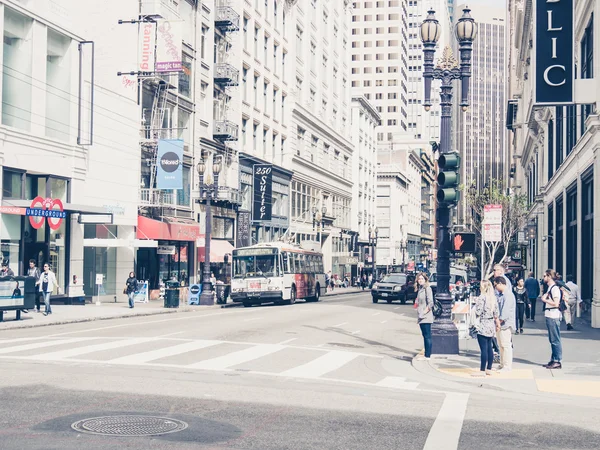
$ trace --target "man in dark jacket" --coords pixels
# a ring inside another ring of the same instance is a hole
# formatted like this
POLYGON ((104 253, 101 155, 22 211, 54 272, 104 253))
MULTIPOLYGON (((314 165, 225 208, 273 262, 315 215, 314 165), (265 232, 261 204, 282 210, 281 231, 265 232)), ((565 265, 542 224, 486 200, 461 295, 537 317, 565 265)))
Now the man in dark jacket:
POLYGON ((526 318, 532 322, 535 322, 535 318, 536 302, 540 294, 540 286, 538 282, 535 278, 533 272, 529 272, 529 278, 525 282, 524 286, 527 291, 527 294, 529 302, 529 308, 526 309, 526 318))

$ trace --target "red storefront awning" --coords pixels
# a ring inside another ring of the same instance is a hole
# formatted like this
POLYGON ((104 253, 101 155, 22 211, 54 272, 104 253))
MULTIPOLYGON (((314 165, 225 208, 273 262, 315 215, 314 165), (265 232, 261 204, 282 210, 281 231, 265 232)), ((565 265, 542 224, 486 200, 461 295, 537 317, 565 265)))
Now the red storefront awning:
POLYGON ((165 222, 155 220, 142 216, 138 216, 138 222, 136 236, 139 239, 163 240, 182 241, 195 241, 200 235, 200 227, 198 223, 191 220, 181 219, 171 219, 165 222))
MULTIPOLYGON (((234 248, 228 241, 224 240, 217 240, 211 239, 210 256, 210 262, 213 263, 224 262, 224 254, 231 254, 234 248)), ((205 255, 204 238, 202 238, 197 241, 198 245, 198 253, 197 257, 199 262, 205 262, 205 255)))

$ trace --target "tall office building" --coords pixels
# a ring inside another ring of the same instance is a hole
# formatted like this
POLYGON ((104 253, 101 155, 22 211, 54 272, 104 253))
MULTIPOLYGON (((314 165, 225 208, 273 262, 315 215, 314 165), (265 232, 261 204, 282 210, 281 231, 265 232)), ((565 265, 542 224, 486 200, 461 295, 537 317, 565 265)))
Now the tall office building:
MULTIPOLYGON (((469 98, 469 108, 466 112, 457 114, 457 126, 455 127, 457 148, 463 157, 462 172, 462 182, 466 185, 473 183, 480 190, 492 179, 507 180, 510 163, 508 159, 508 149, 506 144, 505 113, 507 89, 506 84, 508 65, 508 52, 506 48, 506 10, 502 8, 475 6, 470 13, 479 26, 478 33, 473 45, 471 86, 469 98)), ((462 10, 467 5, 460 5, 456 10, 462 10)), ((461 208, 466 208, 465 201, 461 208)))

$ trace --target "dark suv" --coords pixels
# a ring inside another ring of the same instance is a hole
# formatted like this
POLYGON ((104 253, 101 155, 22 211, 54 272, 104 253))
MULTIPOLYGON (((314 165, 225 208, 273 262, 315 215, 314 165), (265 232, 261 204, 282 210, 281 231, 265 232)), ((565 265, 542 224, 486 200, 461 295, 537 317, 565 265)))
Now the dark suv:
POLYGON ((391 303, 395 300, 400 300, 403 305, 408 301, 416 299, 417 294, 414 289, 415 276, 398 273, 393 273, 388 275, 387 275, 380 281, 376 282, 373 286, 371 291, 373 303, 377 303, 381 299, 391 303))

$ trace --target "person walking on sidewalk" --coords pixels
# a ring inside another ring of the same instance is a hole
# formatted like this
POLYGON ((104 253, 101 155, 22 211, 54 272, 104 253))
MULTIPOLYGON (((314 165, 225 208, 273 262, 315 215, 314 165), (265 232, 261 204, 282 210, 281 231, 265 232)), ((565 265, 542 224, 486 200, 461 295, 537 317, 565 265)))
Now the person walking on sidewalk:
MULTIPOLYGON (((582 301, 581 296, 581 290, 578 285, 574 282, 574 278, 572 274, 568 274, 566 286, 569 291, 569 295, 567 305, 570 319, 567 323, 567 330, 573 330, 573 325, 577 316, 578 305, 581 305, 582 301)), ((565 318, 567 315, 565 312, 565 318)))
POLYGON ((546 324, 548 331, 548 335, 552 350, 550 362, 543 366, 549 369, 562 369, 562 345, 560 332, 561 314, 559 308, 561 297, 561 290, 556 284, 557 273, 553 270, 549 269, 545 271, 543 279, 548 288, 547 292, 541 298, 546 306, 545 313, 546 324))
POLYGON ((480 372, 472 375, 480 378, 486 375, 491 375, 492 366, 494 361, 494 356, 492 340, 496 335, 496 330, 500 328, 498 302, 492 285, 489 281, 485 280, 480 283, 481 294, 475 301, 475 313, 480 322, 477 332, 477 338, 480 349, 480 372))
POLYGON ((516 300, 511 289, 507 284, 507 279, 503 276, 498 276, 494 278, 494 285, 496 290, 499 294, 498 299, 500 329, 497 334, 500 351, 500 371, 507 372, 512 370, 513 355, 512 334, 516 319, 516 300))
MULTIPOLYGON (((34 259, 29 259, 29 266, 27 276, 34 277, 36 281, 35 282, 36 290, 40 291, 39 290, 40 276, 41 275, 39 270, 36 266, 36 263, 34 259)), ((38 291, 36 294, 35 303, 36 312, 38 313, 42 312, 40 310, 41 307, 40 302, 40 298, 41 296, 38 291)))
POLYGON ((129 308, 134 308, 135 305, 134 300, 135 293, 138 289, 138 282, 133 271, 130 272, 127 280, 126 281, 126 286, 125 290, 128 297, 129 304, 129 308))
POLYGON ((417 356, 416 360, 429 359, 431 355, 432 342, 431 331, 431 327, 434 320, 433 315, 433 311, 434 301, 432 289, 429 285, 428 277, 423 273, 419 273, 416 278, 415 289, 417 292, 417 306, 418 322, 424 341, 424 355, 417 356))
POLYGON ((48 263, 45 263, 43 267, 44 272, 40 275, 39 292, 43 297, 45 305, 45 311, 43 314, 46 316, 52 314, 50 299, 52 293, 57 285, 55 274, 51 271, 48 263))
POLYGON ((528 306, 526 310, 526 317, 530 322, 535 322, 536 303, 538 298, 540 295, 540 286, 538 280, 534 277, 534 273, 530 271, 529 276, 525 281, 524 286, 527 292, 528 302, 528 306))
POLYGON ((524 316, 525 314, 526 304, 528 300, 528 296, 526 288, 524 286, 524 281, 522 277, 517 280, 517 286, 513 290, 514 295, 516 299, 516 304, 517 308, 516 313, 516 329, 515 334, 523 334, 524 316))

